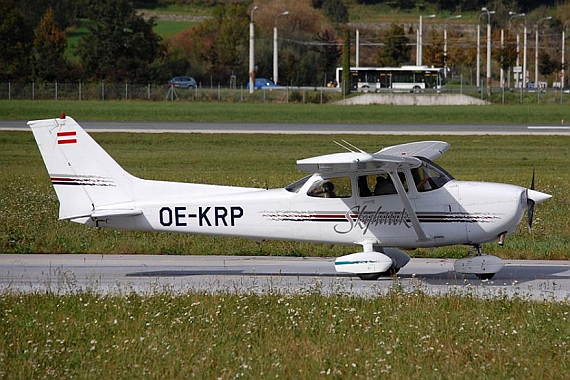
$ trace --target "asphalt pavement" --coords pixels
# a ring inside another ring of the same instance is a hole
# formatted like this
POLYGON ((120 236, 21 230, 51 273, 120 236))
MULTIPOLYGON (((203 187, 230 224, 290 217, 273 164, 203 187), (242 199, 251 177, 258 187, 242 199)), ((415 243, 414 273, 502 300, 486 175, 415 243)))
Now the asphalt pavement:
MULTIPOLYGON (((168 132, 175 133, 259 133, 282 134, 372 134, 419 135, 566 135, 570 136, 570 125, 528 125, 512 124, 506 125, 480 124, 444 124, 440 125, 428 124, 350 124, 290 123, 212 123, 176 122, 87 122, 79 120, 80 125, 88 132, 107 132, 162 133, 168 132)), ((29 130, 25 120, 0 120, 0 130, 29 130)))
POLYGON ((130 292, 149 294, 166 291, 175 292, 186 292, 190 291, 209 292, 267 293, 302 294, 308 292, 320 292, 324 294, 346 294, 368 296, 384 294, 397 285, 406 291, 420 290, 430 294, 466 294, 484 297, 520 297, 537 300, 553 300, 570 302, 570 261, 508 260, 504 268, 491 280, 478 280, 474 275, 459 275, 453 271, 454 259, 413 259, 394 277, 382 278, 376 281, 364 281, 353 275, 336 273, 334 267, 334 258, 252 257, 247 256, 189 256, 48 254, 1 254, 0 259, 0 291, 44 292, 67 293, 87 290, 96 292, 123 294, 130 292))

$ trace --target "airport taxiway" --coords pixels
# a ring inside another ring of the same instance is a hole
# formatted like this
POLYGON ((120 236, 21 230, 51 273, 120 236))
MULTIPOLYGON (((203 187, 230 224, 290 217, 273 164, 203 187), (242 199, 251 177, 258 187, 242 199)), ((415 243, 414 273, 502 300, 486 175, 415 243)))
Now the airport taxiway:
POLYGON ((507 260, 504 268, 492 280, 482 281, 471 275, 464 276, 453 272, 454 259, 414 259, 394 277, 382 278, 376 281, 363 281, 354 275, 335 273, 334 258, 258 257, 232 256, 113 255, 53 254, 1 254, 0 259, 0 291, 39 292, 65 293, 83 291, 122 294, 132 292, 147 294, 166 291, 179 292, 197 291, 201 292, 286 293, 320 292, 324 294, 345 294, 372 296, 386 293, 396 285, 406 291, 418 290, 431 294, 467 294, 485 297, 520 297, 538 300, 553 300, 570 302, 570 261, 507 260))
MULTIPOLYGON (((87 132, 171 133, 256 133, 279 134, 347 134, 398 135, 566 135, 570 135, 570 125, 522 125, 518 124, 506 125, 482 124, 347 124, 299 123, 236 123, 194 122, 111 122, 105 121, 97 122, 77 120, 87 132)), ((0 120, 0 130, 29 130, 25 121, 19 120, 0 120)))

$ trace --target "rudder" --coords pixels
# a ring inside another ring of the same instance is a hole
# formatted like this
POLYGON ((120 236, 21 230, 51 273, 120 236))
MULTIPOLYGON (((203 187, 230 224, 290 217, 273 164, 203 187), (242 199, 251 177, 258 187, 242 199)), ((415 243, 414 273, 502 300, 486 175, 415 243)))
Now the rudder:
POLYGON ((134 202, 134 183, 137 179, 128 173, 94 140, 89 136, 73 118, 62 116, 62 118, 29 121, 28 124, 31 128, 60 203, 59 219, 72 219, 91 216, 94 211, 102 206, 107 207, 126 208, 128 204, 134 202))

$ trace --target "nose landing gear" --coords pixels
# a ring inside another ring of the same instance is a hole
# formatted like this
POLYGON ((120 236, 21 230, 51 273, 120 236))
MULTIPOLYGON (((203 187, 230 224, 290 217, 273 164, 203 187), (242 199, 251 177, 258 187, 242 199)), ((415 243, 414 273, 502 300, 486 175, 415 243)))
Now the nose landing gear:
POLYGON ((504 267, 504 263, 499 257, 484 254, 481 249, 480 245, 473 246, 477 249, 477 254, 471 257, 457 260, 454 265, 455 271, 462 274, 473 274, 478 278, 482 280, 486 280, 490 279, 504 267))

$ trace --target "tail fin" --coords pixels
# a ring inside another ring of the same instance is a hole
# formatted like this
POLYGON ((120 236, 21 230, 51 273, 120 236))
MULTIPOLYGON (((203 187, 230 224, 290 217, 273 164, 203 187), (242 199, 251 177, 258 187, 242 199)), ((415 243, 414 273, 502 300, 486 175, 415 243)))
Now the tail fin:
POLYGON ((131 209, 134 201, 134 184, 137 179, 128 173, 101 148, 99 144, 88 135, 72 118, 63 116, 59 119, 36 120, 28 122, 38 146, 60 203, 59 219, 72 219, 91 216, 103 206, 103 209, 128 209, 130 204, 131 209))

